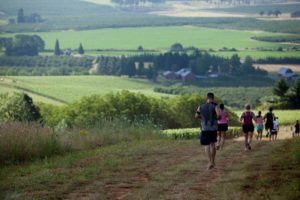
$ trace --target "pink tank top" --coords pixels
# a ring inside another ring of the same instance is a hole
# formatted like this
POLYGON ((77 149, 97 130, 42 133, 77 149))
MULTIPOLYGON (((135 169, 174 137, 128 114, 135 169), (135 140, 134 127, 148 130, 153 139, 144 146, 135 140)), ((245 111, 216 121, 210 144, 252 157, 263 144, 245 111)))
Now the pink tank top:
POLYGON ((256 120, 256 124, 263 124, 263 117, 261 116, 259 117, 257 117, 256 120))
POLYGON ((221 110, 220 115, 220 119, 218 120, 218 124, 227 124, 228 122, 228 118, 226 112, 225 112, 221 110))

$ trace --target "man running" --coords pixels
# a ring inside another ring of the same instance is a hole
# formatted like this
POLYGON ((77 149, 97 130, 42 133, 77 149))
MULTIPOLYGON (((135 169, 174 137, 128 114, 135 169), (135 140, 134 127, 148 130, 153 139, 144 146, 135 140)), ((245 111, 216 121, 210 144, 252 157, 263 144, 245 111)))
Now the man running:
POLYGON ((225 140, 225 136, 226 132, 228 129, 228 124, 229 118, 227 112, 225 112, 224 104, 220 104, 220 117, 218 121, 218 140, 217 147, 215 148, 222 150, 224 145, 225 140))
POLYGON ((265 114, 264 119, 266 121, 265 128, 267 132, 267 138, 269 135, 269 141, 271 141, 271 134, 274 124, 273 126, 274 117, 275 119, 273 112, 272 113, 273 109, 271 106, 269 109, 269 112, 265 114))
POLYGON ((212 93, 208 93, 206 103, 201 105, 198 107, 196 115, 201 118, 200 119, 201 132, 200 139, 201 145, 205 145, 205 150, 207 154, 208 158, 208 162, 207 169, 211 169, 215 167, 215 161, 216 149, 215 144, 217 141, 217 132, 218 126, 217 121, 219 117, 220 113, 219 109, 217 105, 214 101, 214 94, 212 93))
POLYGON ((300 127, 299 120, 297 120, 295 126, 295 135, 298 136, 299 136, 300 132, 300 127))
POLYGON ((277 140, 277 136, 279 128, 278 121, 277 123, 276 118, 274 118, 273 123, 273 128, 271 134, 271 139, 272 141, 276 141, 277 140))
POLYGON ((262 139, 263 129, 264 127, 263 122, 264 120, 262 116, 261 111, 259 111, 257 116, 256 117, 256 125, 257 135, 258 133, 257 137, 258 138, 256 139, 261 141, 262 139))
POLYGON ((251 150, 251 145, 254 129, 253 120, 256 120, 255 114, 251 111, 251 107, 248 103, 245 107, 246 110, 243 112, 240 118, 240 120, 243 124, 242 128, 244 133, 245 141, 245 151, 251 150))

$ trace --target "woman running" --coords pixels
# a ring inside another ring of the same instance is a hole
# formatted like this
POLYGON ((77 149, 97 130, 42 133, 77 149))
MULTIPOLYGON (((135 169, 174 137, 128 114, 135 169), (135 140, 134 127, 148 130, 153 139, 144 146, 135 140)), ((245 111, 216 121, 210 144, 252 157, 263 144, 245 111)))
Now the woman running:
POLYGON ((255 114, 251 111, 251 107, 248 103, 245 107, 246 110, 243 112, 240 118, 240 120, 243 124, 242 128, 244 133, 245 139, 245 151, 250 150, 251 150, 251 145, 254 129, 253 120, 255 121, 256 119, 255 114))
POLYGON ((227 112, 225 112, 224 108, 224 104, 220 104, 220 117, 218 121, 218 138, 217 147, 215 148, 222 150, 224 146, 225 140, 225 134, 228 129, 228 124, 229 118, 227 112))
POLYGON ((269 137, 269 141, 271 141, 271 133, 274 126, 273 123, 275 117, 272 111, 274 110, 270 107, 269 110, 269 112, 265 114, 264 119, 266 121, 265 128, 267 130, 267 134, 266 137, 269 137))
POLYGON ((262 139, 263 129, 264 127, 263 122, 264 120, 261 114, 261 111, 259 111, 257 116, 256 117, 256 125, 257 135, 258 133, 257 137, 258 138, 256 139, 261 141, 262 139))

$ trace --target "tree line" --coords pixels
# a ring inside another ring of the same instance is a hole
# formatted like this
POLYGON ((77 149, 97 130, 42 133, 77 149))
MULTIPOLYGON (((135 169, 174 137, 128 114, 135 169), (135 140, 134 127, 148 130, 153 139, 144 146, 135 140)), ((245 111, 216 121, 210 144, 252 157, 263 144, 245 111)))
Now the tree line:
POLYGON ((118 5, 122 7, 126 6, 131 7, 136 6, 134 7, 141 6, 142 6, 146 4, 146 3, 150 3, 155 4, 163 3, 166 1, 164 0, 111 0, 111 2, 118 5))
MULTIPOLYGON (((197 127, 199 122, 194 117, 195 111, 195 107, 201 103, 205 103, 205 95, 194 94, 178 96, 171 98, 157 98, 146 96, 140 93, 134 93, 127 91, 124 91, 113 94, 113 93, 102 96, 96 95, 85 97, 74 103, 63 106, 58 106, 42 103, 35 105, 30 97, 26 94, 10 93, 0 94, 0 122, 15 121, 20 121, 24 122, 37 121, 41 122, 47 126, 54 127, 62 125, 62 123, 68 127, 81 127, 92 128, 102 121, 126 120, 130 123, 136 122, 149 121, 154 124, 166 128, 197 127)), ((231 119, 231 125, 237 125, 237 117, 233 112, 229 111, 231 119)), ((218 97, 217 102, 222 102, 218 97)))
POLYGON ((210 72, 218 73, 226 75, 239 76, 245 76, 249 75, 260 76, 266 76, 268 73, 264 70, 253 67, 254 60, 249 56, 246 57, 244 62, 242 63, 240 58, 236 53, 230 58, 225 58, 211 55, 206 52, 202 53, 199 51, 195 51, 192 55, 186 54, 188 53, 169 52, 157 55, 147 54, 137 56, 125 57, 126 56, 118 57, 106 57, 102 56, 97 59, 98 66, 96 73, 106 75, 127 75, 131 77, 136 76, 145 76, 149 78, 155 78, 159 72, 169 70, 174 71, 174 72, 183 68, 190 68, 194 74, 200 75, 204 75, 210 72))

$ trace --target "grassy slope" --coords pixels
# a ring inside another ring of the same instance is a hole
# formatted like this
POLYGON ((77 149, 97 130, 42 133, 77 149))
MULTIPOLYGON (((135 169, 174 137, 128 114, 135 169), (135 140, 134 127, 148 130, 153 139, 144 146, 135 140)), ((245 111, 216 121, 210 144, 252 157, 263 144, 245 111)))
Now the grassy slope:
MULTIPOLYGON (((60 77, 56 76, 50 77, 10 77, 5 79, 13 79, 17 82, 8 82, 9 85, 22 87, 28 89, 37 93, 56 98, 60 100, 68 102, 72 102, 79 99, 84 96, 95 94, 103 95, 111 92, 115 92, 123 90, 128 90, 134 92, 139 92, 143 93, 147 95, 156 96, 166 96, 166 95, 154 92, 153 89, 155 86, 155 84, 149 81, 140 79, 130 79, 125 77, 103 76, 70 76, 60 77)), ((0 85, 0 92, 2 91, 6 92, 8 89, 0 85)))
POLYGON ((243 143, 240 139, 227 141, 224 151, 218 152, 216 169, 209 171, 205 170, 206 158, 197 141, 193 140, 184 141, 162 140, 152 140, 114 145, 97 149, 97 150, 74 153, 61 157, 56 157, 24 165, 3 167, 0 172, 0 197, 8 199, 55 199, 59 198, 72 199, 84 198, 91 199, 202 199, 236 199, 240 197, 248 197, 249 193, 252 199, 262 199, 261 195, 268 198, 285 199, 299 199, 299 157, 300 139, 293 142, 289 140, 278 141, 273 144, 269 144, 265 141, 259 143, 254 141, 254 150, 250 152, 243 152, 243 143), (275 191, 274 195, 264 191, 275 191))
MULTIPOLYGON (((279 46, 288 46, 274 43, 252 40, 251 37, 256 36, 267 36, 279 35, 275 33, 228 30, 205 28, 190 26, 168 26, 163 27, 152 27, 132 28, 110 29, 103 29, 83 31, 63 31, 59 32, 37 33, 45 40, 47 49, 53 49, 56 38, 59 39, 62 48, 78 48, 80 42, 82 42, 85 49, 106 49, 110 48, 123 49, 136 49, 140 44, 146 49, 154 49, 169 48, 174 43, 179 42, 186 46, 196 46, 194 47, 209 49, 207 48, 219 49, 224 47, 242 49, 247 48, 266 47, 275 48, 279 46)), ((1 36, 7 37, 12 36, 11 34, 5 34, 1 36)))

